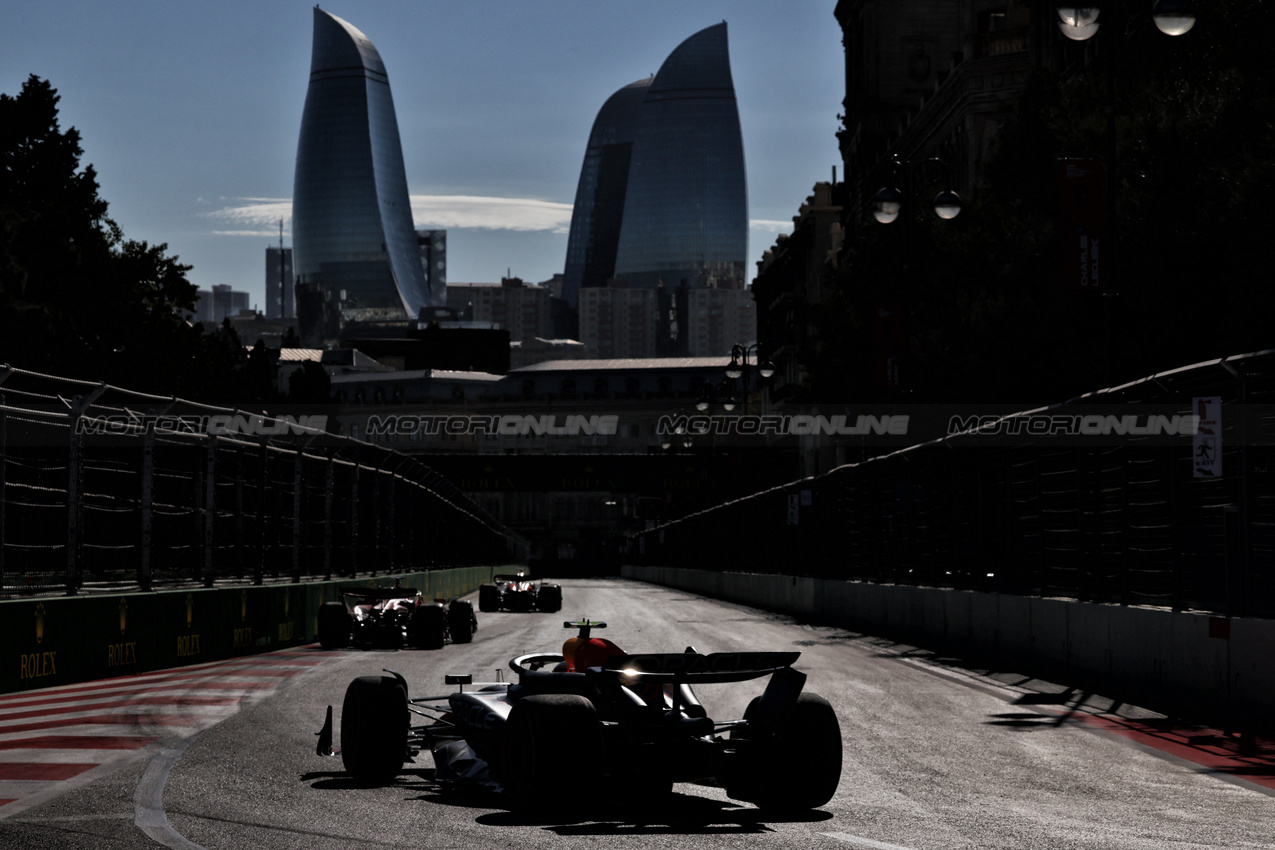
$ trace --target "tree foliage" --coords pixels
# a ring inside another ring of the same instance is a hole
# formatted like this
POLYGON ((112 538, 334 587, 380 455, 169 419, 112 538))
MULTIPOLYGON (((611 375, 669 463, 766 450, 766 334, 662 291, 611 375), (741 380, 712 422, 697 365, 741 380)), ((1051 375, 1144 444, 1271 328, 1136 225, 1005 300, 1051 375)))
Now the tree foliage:
POLYGON ((1078 76, 1063 77, 1045 68, 1034 71, 1015 110, 999 134, 984 174, 961 216, 945 223, 930 217, 860 228, 849 245, 847 265, 817 317, 821 337, 831 339, 813 364, 812 396, 819 398, 896 398, 920 401, 1052 401, 1206 359, 1275 347, 1272 319, 1275 302, 1266 243, 1274 218, 1267 201, 1275 187, 1275 103, 1264 41, 1275 28, 1275 4, 1253 0, 1223 0, 1204 9, 1194 31, 1177 39, 1161 36, 1143 15, 1123 40, 1109 31, 1097 64, 1078 76), (1105 226, 1116 239, 1115 255, 1103 293, 1067 291, 1058 286, 1058 158, 1104 156, 1114 197, 1114 219, 1105 226), (885 391, 873 381, 874 350, 872 312, 880 303, 903 304, 907 315, 901 392, 885 391), (1116 63, 1109 78, 1104 62, 1116 63))
POLYGON ((140 390, 210 401, 234 401, 245 356, 237 337, 220 333, 206 336, 190 320, 198 291, 185 275, 192 268, 167 252, 167 245, 126 239, 117 224, 108 217, 92 164, 81 167, 80 133, 74 128, 61 130, 58 112, 59 95, 49 82, 32 75, 16 97, 0 93, 0 363, 40 372, 109 383, 140 390))

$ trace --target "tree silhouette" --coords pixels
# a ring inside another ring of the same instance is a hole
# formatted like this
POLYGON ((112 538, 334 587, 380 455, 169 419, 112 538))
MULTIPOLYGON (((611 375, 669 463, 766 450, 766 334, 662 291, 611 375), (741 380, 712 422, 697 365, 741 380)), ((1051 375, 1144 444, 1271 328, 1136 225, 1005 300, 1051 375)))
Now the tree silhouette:
POLYGON ((223 368, 188 317, 193 313, 197 290, 185 277, 190 268, 167 253, 167 245, 125 239, 118 225, 107 216, 107 202, 100 197, 93 165, 79 166, 83 152, 76 128, 60 129, 57 104, 60 98, 49 82, 31 75, 17 96, 0 95, 0 329, 0 362, 37 371, 116 384, 159 393, 201 397, 220 381, 217 375, 223 368))

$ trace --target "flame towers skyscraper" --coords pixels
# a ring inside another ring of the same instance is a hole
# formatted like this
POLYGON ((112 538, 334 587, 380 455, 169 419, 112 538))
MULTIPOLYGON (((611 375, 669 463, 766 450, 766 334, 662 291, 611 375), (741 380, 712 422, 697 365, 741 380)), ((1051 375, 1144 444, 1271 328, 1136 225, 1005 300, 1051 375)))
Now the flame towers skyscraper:
POLYGON ((599 111, 590 135, 576 195, 564 271, 564 297, 575 306, 581 287, 604 286, 611 278, 624 279, 631 288, 743 288, 748 236, 746 179, 740 123, 730 68, 725 21, 690 36, 670 54, 654 77, 636 82, 615 92, 599 111))
POLYGON ((420 309, 442 301, 431 294, 422 269, 413 223, 395 111, 385 67, 372 42, 353 25, 315 6, 312 63, 297 152, 293 199, 294 272, 297 282, 298 311, 305 336, 307 323, 320 336, 332 336, 345 322, 416 318, 420 309))

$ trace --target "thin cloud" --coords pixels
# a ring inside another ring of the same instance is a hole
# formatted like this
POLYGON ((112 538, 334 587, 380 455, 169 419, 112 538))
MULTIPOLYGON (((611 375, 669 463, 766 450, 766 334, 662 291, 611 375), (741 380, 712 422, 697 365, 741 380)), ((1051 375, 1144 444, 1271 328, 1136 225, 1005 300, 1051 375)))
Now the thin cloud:
MULTIPOLYGON (((452 195, 448 196, 412 195, 411 205, 414 222, 416 227, 457 228, 565 233, 569 230, 572 208, 570 204, 531 199, 452 195)), ((291 215, 291 199, 241 198, 231 205, 201 214, 227 226, 213 232, 219 235, 246 236, 276 236, 281 219, 286 229, 290 229, 291 215)))
POLYGON ((792 220, 780 221, 754 219, 749 222, 750 228, 755 230, 776 231, 788 231, 793 225, 792 220))
POLYGON ((419 225, 443 228, 464 228, 565 233, 569 232, 572 204, 531 199, 466 196, 457 195, 449 196, 412 195, 411 202, 414 220, 419 225))

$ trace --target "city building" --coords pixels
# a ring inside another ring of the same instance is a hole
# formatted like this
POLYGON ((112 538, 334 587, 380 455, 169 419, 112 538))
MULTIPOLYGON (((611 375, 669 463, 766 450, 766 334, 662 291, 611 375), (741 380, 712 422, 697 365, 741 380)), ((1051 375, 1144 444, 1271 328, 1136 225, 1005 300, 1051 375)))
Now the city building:
POLYGON ((725 21, 696 33, 673 50, 654 77, 630 84, 613 94, 600 109, 591 132, 577 189, 564 271, 563 298, 578 308, 581 292, 620 278, 632 289, 723 288, 740 290, 744 286, 748 228, 746 181, 739 118, 730 66, 725 21))
POLYGON ((688 354, 693 357, 728 356, 736 343, 757 339, 757 315, 752 289, 691 289, 688 293, 686 325, 688 354))
POLYGON ((415 319, 422 308, 441 302, 428 288, 413 222, 394 107, 385 65, 371 41, 353 25, 316 7, 313 12, 314 22, 311 70, 298 143, 293 198, 293 243, 300 335, 310 343, 337 338, 348 322, 371 323, 415 319))
POLYGON ((279 246, 266 247, 265 270, 265 290, 266 296, 265 313, 266 319, 293 319, 297 316, 294 289, 292 249, 279 246))
POLYGON ((579 290, 579 319, 580 339, 592 358, 648 358, 657 356, 657 299, 655 290, 616 286, 590 287, 579 290))
POLYGON ((469 283, 450 284, 446 287, 447 307, 454 309, 476 327, 499 327, 508 330, 512 342, 552 336, 552 328, 549 289, 543 286, 525 284, 519 277, 502 278, 501 284, 469 283))
POLYGON ((416 239, 426 286, 432 294, 445 293, 447 281, 446 230, 442 229, 416 230, 416 239))
POLYGON ((219 325, 227 318, 237 317, 241 312, 252 313, 249 292, 235 291, 229 284, 216 284, 209 290, 198 289, 195 307, 194 321, 204 323, 206 330, 212 330, 214 326, 219 325))

